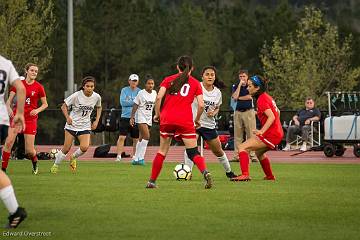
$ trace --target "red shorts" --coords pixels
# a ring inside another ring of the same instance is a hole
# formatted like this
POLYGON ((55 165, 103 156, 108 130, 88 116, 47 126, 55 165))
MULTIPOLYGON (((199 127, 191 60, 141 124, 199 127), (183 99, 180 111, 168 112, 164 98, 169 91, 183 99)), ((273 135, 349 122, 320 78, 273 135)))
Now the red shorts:
POLYGON ((279 136, 272 136, 260 135, 256 135, 257 138, 264 143, 271 149, 275 149, 276 145, 280 143, 282 139, 282 135, 281 137, 279 136))
POLYGON ((160 133, 161 137, 165 138, 169 137, 173 137, 177 140, 184 138, 188 138, 190 139, 192 138, 196 138, 196 131, 194 126, 173 125, 171 124, 161 125, 160 123, 160 133))
MULTIPOLYGON (((23 134, 36 135, 37 131, 37 120, 33 120, 31 121, 25 121, 25 130, 20 133, 23 134)), ((12 118, 11 121, 10 127, 13 128, 14 128, 14 124, 12 118)))

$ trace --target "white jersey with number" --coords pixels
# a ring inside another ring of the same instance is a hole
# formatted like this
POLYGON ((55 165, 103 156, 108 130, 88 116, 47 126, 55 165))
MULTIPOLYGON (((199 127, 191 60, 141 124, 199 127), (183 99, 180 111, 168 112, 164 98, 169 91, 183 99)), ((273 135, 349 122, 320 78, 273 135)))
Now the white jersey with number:
POLYGON ((154 90, 150 93, 143 89, 138 93, 134 100, 134 103, 138 105, 138 108, 136 113, 137 117, 134 119, 136 119, 136 123, 145 123, 149 126, 152 126, 152 122, 153 110, 157 94, 155 90, 154 90))
POLYGON ((90 116, 95 107, 101 107, 101 96, 95 92, 89 97, 84 94, 82 89, 74 93, 64 100, 65 104, 71 109, 70 116, 72 120, 72 126, 67 123, 65 125, 65 129, 76 131, 91 130, 91 121, 90 116))
MULTIPOLYGON (((207 91, 204 87, 202 83, 201 84, 203 92, 204 108, 204 110, 200 118, 200 122, 201 126, 202 127, 210 129, 214 129, 216 128, 216 124, 215 117, 209 117, 207 116, 207 112, 212 111, 218 107, 222 104, 222 94, 220 90, 216 87, 214 85, 214 89, 210 91, 207 91)), ((194 120, 195 118, 197 113, 198 105, 197 99, 195 99, 192 105, 193 114, 194 120)))
POLYGON ((0 55, 0 125, 9 125, 9 118, 7 110, 5 103, 5 93, 8 84, 12 85, 15 80, 20 78, 15 68, 10 60, 8 60, 0 55))

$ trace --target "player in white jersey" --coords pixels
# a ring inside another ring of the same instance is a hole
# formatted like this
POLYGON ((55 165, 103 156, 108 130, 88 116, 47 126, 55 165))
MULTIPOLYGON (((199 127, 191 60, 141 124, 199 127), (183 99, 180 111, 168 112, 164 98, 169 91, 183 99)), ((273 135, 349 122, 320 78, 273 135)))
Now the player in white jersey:
MULTIPOLYGON (((205 107, 204 111, 201 116, 200 121, 201 127, 197 129, 197 134, 201 136, 209 146, 211 150, 217 157, 219 161, 223 166, 226 173, 226 176, 230 179, 237 176, 232 172, 229 161, 225 153, 222 149, 220 140, 216 129, 216 125, 215 116, 219 112, 219 108, 222 103, 222 95, 220 90, 218 87, 222 87, 225 85, 216 78, 216 68, 212 66, 205 66, 202 71, 202 86, 204 103, 205 107)), ((188 157, 185 150, 184 154, 185 164, 188 165, 192 170, 193 163, 188 157)), ((194 116, 196 115, 197 101, 195 100, 192 106, 194 116)))
MULTIPOLYGON (((24 113, 25 93, 25 89, 19 78, 19 76, 13 65, 11 61, 8 60, 0 55, 0 120, 1 122, 8 121, 9 117, 4 102, 4 97, 5 93, 8 83, 16 88, 17 94, 17 110, 16 114, 13 119, 14 124, 17 131, 20 132, 25 129, 24 113)), ((2 171, 0 171, 0 197, 9 213, 7 228, 16 228, 27 216, 25 209, 19 206, 10 180, 6 174, 2 171)))
POLYGON ((145 163, 144 157, 146 150, 150 137, 149 127, 152 127, 152 122, 153 110, 157 94, 155 90, 153 90, 154 86, 154 81, 152 77, 148 75, 145 84, 145 89, 141 90, 137 95, 134 100, 134 104, 132 109, 130 121, 130 125, 133 126, 137 124, 140 132, 139 136, 139 140, 136 146, 136 151, 132 161, 132 165, 144 165, 145 163))
POLYGON ((61 108, 66 120, 65 129, 65 138, 63 148, 55 155, 56 157, 55 161, 50 171, 52 173, 57 173, 59 164, 66 158, 66 154, 69 152, 75 137, 80 141, 80 147, 70 156, 70 168, 72 172, 76 172, 76 159, 85 153, 89 147, 91 130, 96 129, 100 118, 102 109, 101 104, 101 96, 94 91, 95 85, 95 77, 87 76, 82 81, 82 89, 74 93, 64 100, 64 102, 61 108), (92 124, 91 122, 90 116, 95 107, 96 109, 96 118, 92 124), (68 110, 71 106, 71 111, 69 116, 68 110))

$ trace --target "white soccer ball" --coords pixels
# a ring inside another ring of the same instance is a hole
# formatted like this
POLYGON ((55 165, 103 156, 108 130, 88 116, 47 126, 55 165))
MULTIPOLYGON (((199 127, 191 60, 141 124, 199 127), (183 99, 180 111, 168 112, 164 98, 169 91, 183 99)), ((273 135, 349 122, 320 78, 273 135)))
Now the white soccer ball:
POLYGON ((189 166, 184 164, 179 164, 175 166, 173 173, 177 181, 178 180, 186 180, 190 179, 191 175, 191 170, 189 166))
POLYGON ((49 153, 51 159, 55 159, 55 155, 60 151, 57 149, 51 149, 49 153))

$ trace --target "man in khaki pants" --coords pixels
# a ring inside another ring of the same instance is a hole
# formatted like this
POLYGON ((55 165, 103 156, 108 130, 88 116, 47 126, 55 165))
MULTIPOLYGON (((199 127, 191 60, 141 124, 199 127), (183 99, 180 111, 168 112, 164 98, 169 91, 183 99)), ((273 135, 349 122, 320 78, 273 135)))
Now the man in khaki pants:
MULTIPOLYGON (((243 142, 245 138, 244 137, 244 131, 246 134, 246 139, 252 137, 252 130, 256 129, 256 121, 253 100, 247 89, 248 79, 248 70, 239 70, 239 82, 233 85, 233 91, 232 98, 237 101, 236 106, 234 113, 234 129, 235 149, 233 161, 238 161, 238 152, 237 145, 243 142)), ((250 157, 253 163, 254 162, 258 161, 254 152, 250 152, 250 157)))

